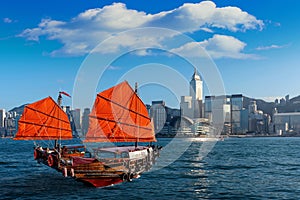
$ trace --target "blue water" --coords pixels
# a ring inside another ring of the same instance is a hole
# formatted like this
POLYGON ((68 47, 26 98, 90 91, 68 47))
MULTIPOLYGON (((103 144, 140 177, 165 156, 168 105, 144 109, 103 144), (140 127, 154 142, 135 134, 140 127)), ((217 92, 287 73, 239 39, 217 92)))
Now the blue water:
MULTIPOLYGON (((204 144, 200 142, 193 142, 183 155, 170 165, 158 170, 145 173, 137 180, 104 188, 97 188, 89 187, 71 178, 65 178, 59 173, 43 165, 36 163, 33 159, 33 142, 27 141, 14 141, 10 139, 0 139, 0 199, 300 199, 300 138, 230 138, 217 143, 209 154, 204 159, 199 159, 199 147, 204 144)), ((159 144, 166 145, 172 139, 159 139, 159 144)), ((178 139, 178 145, 184 139, 178 139)), ((161 159, 156 165, 161 166, 161 159)))

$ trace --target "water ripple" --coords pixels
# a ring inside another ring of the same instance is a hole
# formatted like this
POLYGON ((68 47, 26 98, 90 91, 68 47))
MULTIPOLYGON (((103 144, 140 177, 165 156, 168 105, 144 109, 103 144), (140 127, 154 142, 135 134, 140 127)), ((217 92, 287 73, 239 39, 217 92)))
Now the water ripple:
MULTIPOLYGON (((300 195, 300 138, 241 138, 237 139, 228 139, 222 142, 218 142, 213 150, 202 160, 198 157, 201 143, 194 142, 180 158, 168 166, 158 170, 145 173, 138 179, 131 182, 103 188, 91 188, 70 178, 65 178, 59 173, 35 162, 32 155, 32 143, 24 141, 0 140, 0 199, 106 199, 211 199, 298 199, 300 195)), ((162 145, 169 143, 170 139, 158 139, 162 145)))

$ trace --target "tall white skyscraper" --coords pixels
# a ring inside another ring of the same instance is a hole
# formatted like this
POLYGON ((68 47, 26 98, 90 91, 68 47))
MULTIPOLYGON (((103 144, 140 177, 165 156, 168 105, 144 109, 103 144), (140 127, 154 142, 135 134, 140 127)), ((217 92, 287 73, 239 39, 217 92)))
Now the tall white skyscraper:
POLYGON ((192 119, 202 118, 202 112, 203 88, 203 83, 200 77, 197 72, 196 67, 194 70, 194 73, 190 82, 190 96, 182 96, 181 99, 181 109, 182 115, 188 117, 192 119))
POLYGON ((192 106, 193 114, 193 118, 202 118, 202 109, 203 87, 203 83, 200 77, 197 72, 196 68, 194 68, 194 73, 190 82, 190 96, 192 96, 192 102, 193 108, 192 106))
POLYGON ((200 77, 197 72, 196 67, 194 70, 194 73, 190 82, 190 96, 192 96, 193 100, 198 100, 202 101, 203 99, 203 83, 200 77))

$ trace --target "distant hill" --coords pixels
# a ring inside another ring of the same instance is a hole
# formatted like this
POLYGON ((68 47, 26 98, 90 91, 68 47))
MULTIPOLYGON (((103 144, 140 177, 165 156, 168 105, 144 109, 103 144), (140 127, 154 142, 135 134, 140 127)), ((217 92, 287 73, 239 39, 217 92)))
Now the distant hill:
POLYGON ((277 105, 278 112, 282 113, 285 112, 300 112, 300 96, 296 96, 298 97, 295 97, 291 99, 287 102, 284 103, 286 104, 281 104, 277 105))
POLYGON ((257 107, 258 110, 262 110, 265 113, 271 115, 274 108, 276 107, 279 113, 294 112, 300 112, 300 95, 298 96, 293 98, 288 101, 289 102, 283 101, 283 102, 279 104, 275 104, 275 102, 267 102, 263 100, 259 99, 250 98, 248 97, 244 97, 244 108, 248 108, 250 101, 256 101, 257 107))
POLYGON ((22 114, 26 105, 27 105, 29 104, 26 104, 22 105, 18 107, 16 107, 10 110, 9 112, 15 112, 20 115, 22 114))
POLYGON ((275 103, 273 102, 267 102, 263 100, 259 99, 250 98, 248 97, 244 97, 244 108, 248 109, 248 105, 249 106, 251 101, 256 101, 257 107, 258 110, 262 110, 263 112, 267 114, 272 115, 272 112, 275 106, 275 103))

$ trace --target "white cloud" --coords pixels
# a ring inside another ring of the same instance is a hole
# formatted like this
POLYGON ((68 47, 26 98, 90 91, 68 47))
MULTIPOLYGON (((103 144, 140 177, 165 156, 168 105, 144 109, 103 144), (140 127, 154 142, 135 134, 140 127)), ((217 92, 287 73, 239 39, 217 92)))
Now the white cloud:
POLYGON ((261 46, 256 48, 256 50, 260 50, 258 51, 265 50, 278 49, 286 47, 286 45, 281 45, 283 46, 277 45, 271 45, 269 46, 261 46))
POLYGON ((194 42, 188 43, 178 48, 173 49, 172 52, 177 53, 190 57, 201 57, 205 56, 206 53, 213 58, 228 58, 241 59, 256 58, 257 56, 251 54, 247 54, 243 53, 243 51, 246 45, 247 44, 231 36, 215 34, 213 37, 203 41, 199 42, 194 42), (202 47, 205 52, 203 51, 199 51, 199 46, 202 47))
MULTIPOLYGON (((184 4, 180 7, 173 10, 152 14, 147 13, 127 8, 125 4, 121 3, 116 3, 100 8, 90 9, 83 12, 69 21, 60 21, 49 19, 43 19, 37 27, 24 30, 19 36, 27 38, 29 40, 39 41, 42 36, 46 36, 47 40, 58 40, 63 44, 62 48, 52 52, 52 55, 82 55, 88 53, 98 44, 110 36, 119 32, 128 30, 134 28, 153 27, 157 27, 174 29, 183 33, 198 31, 214 32, 214 29, 224 29, 235 32, 238 31, 245 31, 249 29, 261 29, 264 25, 262 21, 236 7, 227 7, 217 8, 215 4, 211 1, 204 1, 196 4, 188 3, 184 4)), ((153 44, 159 47, 164 38, 171 36, 149 37, 145 35, 137 37, 133 35, 129 35, 125 38, 120 38, 112 44, 101 50, 102 53, 109 53, 118 51, 121 48, 125 48, 129 46, 138 46, 141 44, 153 44)))
POLYGON ((209 27, 214 28, 218 28, 227 29, 234 32, 239 31, 244 31, 250 29, 262 28, 264 24, 261 20, 258 20, 253 16, 243 11, 239 8, 235 7, 229 7, 217 8, 215 3, 211 1, 204 1, 196 4, 186 3, 182 6, 178 8, 168 12, 160 13, 159 17, 149 22, 150 25, 155 26, 162 26, 173 29, 185 32, 191 32, 199 30, 199 28, 207 28, 209 27))
POLYGON ((14 21, 12 19, 8 18, 4 18, 3 21, 5 23, 12 23, 14 21))

